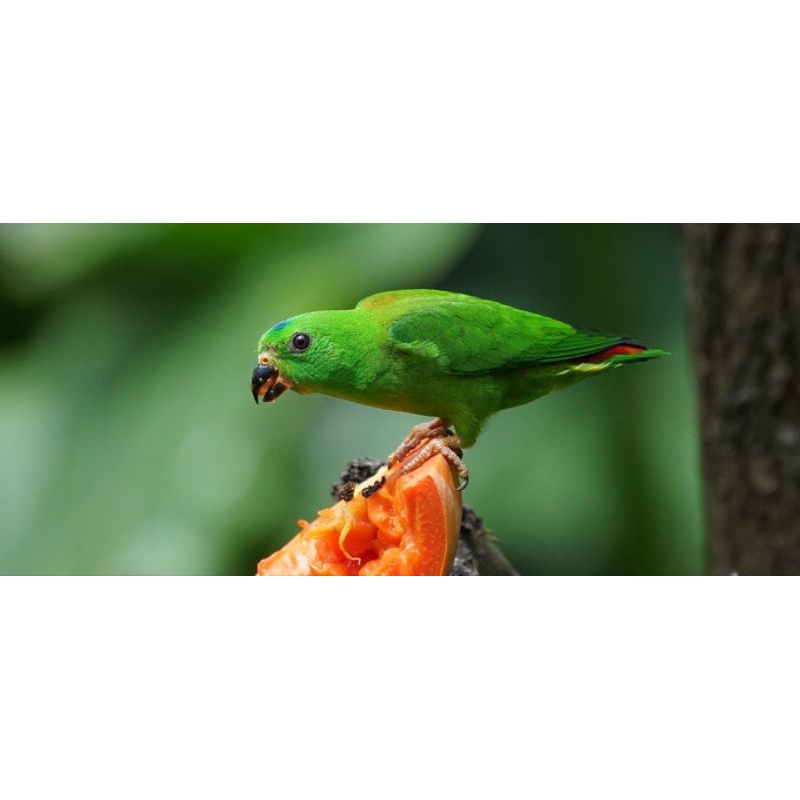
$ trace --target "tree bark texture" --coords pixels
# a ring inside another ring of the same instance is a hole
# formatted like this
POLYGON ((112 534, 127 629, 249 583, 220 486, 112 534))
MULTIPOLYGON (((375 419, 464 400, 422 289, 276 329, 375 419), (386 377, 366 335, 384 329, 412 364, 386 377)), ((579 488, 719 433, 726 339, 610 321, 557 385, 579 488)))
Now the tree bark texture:
POLYGON ((800 225, 684 225, 685 268, 699 393, 706 509, 708 570, 714 574, 800 574, 800 225))

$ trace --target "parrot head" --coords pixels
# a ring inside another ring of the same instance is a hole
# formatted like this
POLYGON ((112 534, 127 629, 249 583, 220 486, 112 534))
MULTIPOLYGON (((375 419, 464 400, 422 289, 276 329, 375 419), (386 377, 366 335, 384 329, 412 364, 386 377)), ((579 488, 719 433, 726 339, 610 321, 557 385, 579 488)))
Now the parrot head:
POLYGON ((255 402, 273 402, 287 389, 294 388, 294 383, 289 377, 292 357, 306 352, 311 344, 311 336, 307 332, 297 329, 294 318, 282 321, 271 328, 260 338, 258 361, 252 375, 251 388, 255 402))
POLYGON ((348 359, 343 352, 349 349, 337 315, 343 312, 311 312, 293 317, 278 323, 264 333, 258 344, 258 362, 252 374, 251 389, 255 402, 272 402, 288 389, 301 393, 325 391, 327 387, 336 383, 347 370, 345 363, 348 359))

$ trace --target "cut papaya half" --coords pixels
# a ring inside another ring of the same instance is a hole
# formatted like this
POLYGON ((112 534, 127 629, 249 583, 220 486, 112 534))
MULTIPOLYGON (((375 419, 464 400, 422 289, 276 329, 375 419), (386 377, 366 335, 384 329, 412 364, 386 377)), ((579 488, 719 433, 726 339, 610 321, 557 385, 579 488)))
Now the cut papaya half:
POLYGON ((387 474, 385 467, 356 488, 352 501, 341 500, 322 511, 314 522, 299 521, 301 531, 282 549, 259 562, 257 575, 351 575, 355 576, 404 575, 443 575, 449 573, 453 563, 460 527, 462 504, 456 476, 445 458, 437 454, 409 473, 387 482, 368 497, 361 495, 362 490, 381 481, 387 474))

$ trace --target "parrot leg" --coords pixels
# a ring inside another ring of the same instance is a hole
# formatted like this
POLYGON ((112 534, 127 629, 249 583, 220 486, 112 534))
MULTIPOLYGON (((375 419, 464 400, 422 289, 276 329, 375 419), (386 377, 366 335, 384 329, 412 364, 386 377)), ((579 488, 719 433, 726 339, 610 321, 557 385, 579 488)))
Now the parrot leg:
POLYGON ((457 436, 446 435, 429 440, 413 457, 400 468, 390 475, 390 479, 411 472, 436 454, 442 454, 448 462, 456 468, 461 480, 458 490, 462 491, 467 487, 469 480, 469 471, 461 459, 461 441, 457 436))
POLYGON ((449 435, 449 420, 441 418, 437 418, 429 422, 415 425, 401 444, 388 458, 388 465, 390 468, 400 462, 412 451, 425 440, 439 438, 449 435))
POLYGON ((373 484, 363 489, 361 493, 364 497, 368 497, 388 482, 392 482, 402 475, 408 474, 435 455, 440 453, 456 468, 461 480, 458 490, 462 491, 467 487, 469 480, 469 473, 461 458, 462 445, 458 436, 453 435, 449 428, 450 421, 441 417, 429 422, 414 426, 402 444, 389 456, 387 464, 390 471, 373 484), (414 450, 423 444, 416 454, 399 468, 394 468, 414 450))

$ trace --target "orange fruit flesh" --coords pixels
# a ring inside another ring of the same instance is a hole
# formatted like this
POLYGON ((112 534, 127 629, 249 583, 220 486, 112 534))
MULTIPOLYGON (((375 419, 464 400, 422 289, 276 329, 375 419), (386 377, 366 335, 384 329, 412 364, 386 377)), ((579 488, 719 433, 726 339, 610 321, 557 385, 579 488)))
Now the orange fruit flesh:
POLYGON ((451 570, 459 534, 462 506, 455 476, 446 459, 438 454, 413 471, 386 484, 368 498, 361 497, 360 490, 386 475, 386 467, 356 488, 354 498, 348 502, 342 500, 322 510, 313 522, 300 521, 301 531, 282 549, 259 562, 257 575, 444 575, 451 570))

